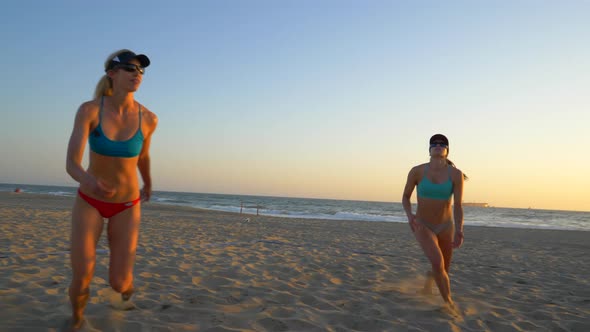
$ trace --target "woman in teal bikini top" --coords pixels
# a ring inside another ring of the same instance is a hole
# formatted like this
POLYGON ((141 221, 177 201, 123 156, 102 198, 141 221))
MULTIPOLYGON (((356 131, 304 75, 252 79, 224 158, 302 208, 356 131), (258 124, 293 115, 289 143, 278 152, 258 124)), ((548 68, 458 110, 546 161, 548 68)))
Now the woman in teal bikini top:
MULTIPOLYGON (((426 198, 434 200, 443 201, 450 203, 453 192, 453 185, 451 177, 451 166, 446 165, 448 176, 447 180, 441 183, 435 183, 430 180, 427 175, 428 173, 428 163, 424 168, 424 174, 417 186, 417 194, 420 199, 426 198)), ((430 229, 435 235, 437 235, 454 226, 453 219, 449 218, 440 223, 431 223, 420 218, 415 218, 415 221, 430 229)))
POLYGON ((100 100, 99 117, 99 122, 97 127, 90 133, 88 141, 91 150, 99 154, 107 156, 116 157, 129 158, 138 156, 142 150, 144 138, 141 128, 141 119, 142 115, 141 108, 141 104, 138 104, 139 121, 137 131, 132 138, 122 141, 117 141, 109 139, 104 133, 102 129, 102 119, 104 103, 104 96, 102 96, 100 100))
POLYGON ((412 231, 424 253, 431 263, 431 270, 427 274, 424 292, 429 293, 435 281, 443 299, 452 309, 454 306, 450 290, 449 271, 453 248, 461 247, 463 240, 463 212, 461 203, 462 199, 464 176, 447 157, 449 150, 448 139, 443 135, 437 134, 431 137, 429 150, 430 156, 430 163, 413 167, 408 176, 402 199, 402 203, 412 231), (410 199, 414 189, 417 188, 417 194, 418 202, 415 215, 412 211, 412 205, 410 199), (452 198, 454 198, 454 207, 451 206, 452 198))
POLYGON ((422 178, 417 187, 417 193, 419 197, 446 201, 451 199, 453 192, 453 187, 450 170, 451 172, 450 166, 447 166, 448 175, 448 179, 444 182, 439 184, 435 183, 428 179, 427 175, 428 169, 428 165, 425 165, 424 170, 424 174, 422 178))

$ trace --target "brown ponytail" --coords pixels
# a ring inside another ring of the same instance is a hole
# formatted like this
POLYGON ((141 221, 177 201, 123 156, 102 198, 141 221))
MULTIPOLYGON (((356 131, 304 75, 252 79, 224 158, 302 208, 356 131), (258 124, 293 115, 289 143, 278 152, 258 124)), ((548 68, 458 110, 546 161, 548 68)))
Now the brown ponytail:
MULTIPOLYGON (((455 164, 450 160, 448 158, 446 159, 447 165, 448 165, 452 167, 456 168, 455 164)), ((468 180, 469 179, 467 175, 463 173, 463 176, 464 180, 468 180)))

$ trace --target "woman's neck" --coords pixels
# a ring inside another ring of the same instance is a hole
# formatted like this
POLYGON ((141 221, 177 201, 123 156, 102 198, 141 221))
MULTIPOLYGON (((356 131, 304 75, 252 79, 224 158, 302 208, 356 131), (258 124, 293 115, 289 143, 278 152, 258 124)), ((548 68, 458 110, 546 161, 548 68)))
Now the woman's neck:
POLYGON ((121 92, 123 93, 118 93, 114 92, 110 99, 111 105, 116 113, 123 113, 133 109, 135 105, 134 97, 133 93, 121 92))
POLYGON ((433 169, 441 169, 446 167, 447 166, 447 162, 446 158, 442 157, 431 157, 430 160, 430 168, 433 169))

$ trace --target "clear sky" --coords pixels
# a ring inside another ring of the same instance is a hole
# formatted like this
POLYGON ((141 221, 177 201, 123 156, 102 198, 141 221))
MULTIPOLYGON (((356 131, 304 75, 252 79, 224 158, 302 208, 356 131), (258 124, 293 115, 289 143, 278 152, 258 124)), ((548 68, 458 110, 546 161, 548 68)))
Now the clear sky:
POLYGON ((152 173, 155 190, 309 197, 399 202, 409 168, 428 160, 428 137, 440 131, 450 139, 450 159, 471 178, 465 185, 464 202, 481 201, 497 206, 590 211, 590 134, 587 127, 590 123, 590 1, 307 1, 53 1, 5 0, 0 11, 1 78, 0 83, 0 183, 76 185, 65 172, 66 147, 78 105, 91 98, 108 54, 125 47, 148 55, 152 61, 136 98, 158 115, 160 122, 152 141, 152 173))

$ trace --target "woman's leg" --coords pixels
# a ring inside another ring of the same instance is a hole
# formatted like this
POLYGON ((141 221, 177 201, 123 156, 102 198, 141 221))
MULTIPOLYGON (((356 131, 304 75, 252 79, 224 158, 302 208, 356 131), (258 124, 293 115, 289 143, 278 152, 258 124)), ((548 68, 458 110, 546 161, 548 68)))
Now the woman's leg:
POLYGON ((422 294, 427 295, 432 295, 432 288, 435 282, 434 277, 432 270, 428 270, 426 273, 425 277, 425 281, 424 286, 421 292, 422 294))
POLYGON ((123 300, 129 299, 133 292, 133 269, 135 261, 139 230, 141 212, 139 203, 132 207, 121 212, 109 219, 107 231, 110 249, 110 258, 109 279, 111 287, 117 292, 121 293, 123 300))
POLYGON ((96 246, 102 232, 103 226, 103 219, 96 209, 83 200, 78 195, 76 197, 72 213, 72 224, 71 235, 70 256, 73 276, 69 289, 69 295, 73 312, 72 316, 74 328, 79 328, 83 322, 83 313, 89 297, 89 286, 94 272, 96 257, 96 246))
POLYGON ((450 282, 445 265, 445 261, 439 243, 437 236, 430 230, 426 228, 423 228, 414 232, 416 238, 430 262, 432 267, 432 272, 433 278, 437 285, 444 301, 448 303, 452 303, 450 295, 450 282))
POLYGON ((448 274, 450 271, 451 262, 453 253, 453 231, 451 230, 450 234, 443 234, 439 235, 438 239, 440 248, 444 259, 445 269, 448 274))
MULTIPOLYGON (((446 230, 438 235, 438 240, 439 246, 444 260, 444 264, 445 272, 449 281, 448 290, 449 288, 448 296, 450 300, 451 298, 450 283, 450 279, 449 275, 452 257, 453 251, 453 245, 454 227, 450 227, 446 230)), ((450 302, 452 303, 452 299, 450 302)))

